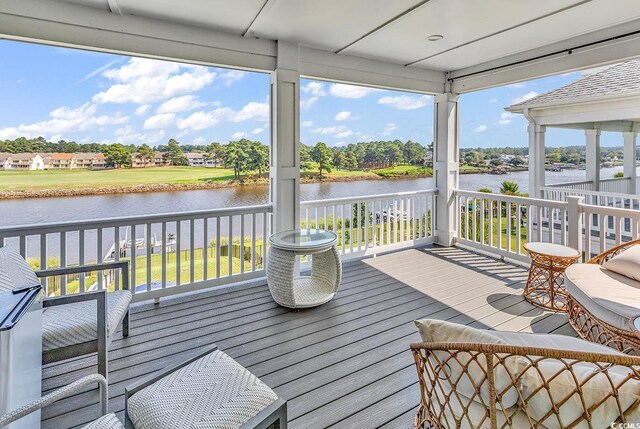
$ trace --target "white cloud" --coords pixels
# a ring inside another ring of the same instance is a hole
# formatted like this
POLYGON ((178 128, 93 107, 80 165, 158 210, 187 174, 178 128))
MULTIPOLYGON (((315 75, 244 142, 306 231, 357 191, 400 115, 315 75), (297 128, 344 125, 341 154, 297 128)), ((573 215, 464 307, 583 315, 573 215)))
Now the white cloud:
POLYGON ((526 84, 522 82, 520 82, 516 83, 507 85, 508 88, 521 89, 526 87, 526 84))
POLYGON ((156 143, 162 140, 165 136, 165 130, 160 130, 150 133, 138 133, 131 125, 126 127, 115 130, 114 134, 118 142, 125 144, 134 144, 139 145, 144 143, 151 144, 156 143))
POLYGON ((224 121, 234 122, 236 123, 251 120, 259 120, 261 121, 269 119, 269 107, 268 103, 250 102, 239 111, 235 111, 228 107, 220 107, 208 112, 200 111, 196 112, 185 118, 178 118, 177 125, 179 129, 184 130, 188 129, 193 130, 200 130, 215 126, 224 121))
POLYGON ((265 130, 262 128, 256 128, 252 130, 252 134, 259 134, 263 132, 265 130))
POLYGON ((385 126, 382 133, 384 136, 388 136, 392 134, 395 131, 399 129, 399 127, 397 124, 393 123, 389 123, 385 125, 385 126))
POLYGON ((135 111, 135 114, 139 116, 142 116, 148 112, 151 106, 147 104, 139 106, 135 111))
POLYGON ((421 108, 427 105, 431 99, 431 96, 425 95, 419 97, 404 95, 399 96, 387 96, 383 97, 378 100, 378 104, 382 104, 390 106, 400 110, 413 110, 421 108))
POLYGON ((319 97, 315 96, 313 96, 306 100, 301 100, 300 105, 301 108, 303 109, 307 109, 309 108, 316 103, 319 99, 319 97))
POLYGON ((232 122, 240 122, 253 119, 260 120, 269 120, 269 103, 250 102, 241 109, 241 110, 233 113, 229 119, 232 122))
POLYGON ((332 84, 330 87, 330 92, 332 96, 343 98, 357 99, 362 98, 370 94, 383 91, 379 89, 343 84, 337 84, 332 84))
POLYGON ((334 118, 337 121, 342 121, 346 120, 351 117, 351 112, 349 111, 342 111, 338 113, 337 113, 334 118))
POLYGON ((239 131, 232 134, 231 137, 234 139, 239 139, 243 138, 247 136, 248 135, 244 132, 239 131))
POLYGON ((197 145, 204 145, 208 142, 207 141, 204 137, 198 137, 193 140, 192 144, 197 145))
POLYGON ((163 113, 152 116, 145 120, 144 125, 144 129, 160 129, 169 127, 175 123, 175 114, 171 113, 163 113))
POLYGON ((200 102, 196 95, 184 95, 186 96, 175 97, 168 100, 162 103, 157 109, 157 113, 174 113, 183 112, 195 109, 203 106, 207 103, 200 102))
POLYGON ((514 119, 518 116, 517 115, 513 113, 505 111, 501 113, 499 123, 501 125, 507 125, 511 123, 513 119, 514 119))
POLYGON ((24 124, 14 127, 10 127, 0 128, 0 139, 12 139, 23 136, 29 138, 40 136, 46 137, 57 136, 64 134, 87 131, 108 125, 115 125, 122 124, 128 121, 130 117, 117 113, 111 116, 107 115, 96 115, 97 108, 94 104, 86 103, 77 108, 70 108, 65 106, 55 109, 50 112, 50 119, 29 124, 24 124))
POLYGON ((313 96, 317 96, 319 97, 328 95, 324 89, 324 84, 320 82, 317 82, 313 81, 311 82, 301 88, 304 93, 308 93, 312 95, 313 96))
POLYGON ((332 135, 336 138, 344 138, 349 137, 355 134, 354 132, 346 127, 341 125, 342 126, 323 127, 317 128, 311 131, 311 133, 315 134, 328 135, 332 135))
POLYGON ((497 103, 499 100, 497 98, 493 98, 489 100, 489 103, 497 103))
POLYGON ((301 122, 301 127, 305 127, 306 128, 311 127, 313 126, 313 122, 309 120, 308 120, 301 122))
POLYGON ((335 134, 335 137, 338 138, 344 138, 352 136, 355 133, 351 130, 345 130, 335 134))
POLYGON ((105 90, 93 96, 93 101, 97 103, 129 103, 146 104, 183 94, 187 94, 197 91, 210 84, 216 78, 216 73, 203 66, 197 66, 140 58, 132 58, 128 63, 119 68, 106 70, 102 75, 108 79, 117 82, 105 90))
POLYGON ((531 91, 527 93, 520 97, 518 97, 512 100, 512 104, 517 104, 525 101, 537 96, 539 94, 535 91, 531 91))
POLYGON ((247 73, 242 71, 236 70, 230 70, 228 71, 219 75, 220 79, 224 82, 226 86, 230 86, 231 85, 235 82, 243 78, 244 78, 247 73))
POLYGON ((477 127, 474 130, 475 133, 482 133, 486 131, 487 130, 487 126, 485 125, 481 125, 477 127))

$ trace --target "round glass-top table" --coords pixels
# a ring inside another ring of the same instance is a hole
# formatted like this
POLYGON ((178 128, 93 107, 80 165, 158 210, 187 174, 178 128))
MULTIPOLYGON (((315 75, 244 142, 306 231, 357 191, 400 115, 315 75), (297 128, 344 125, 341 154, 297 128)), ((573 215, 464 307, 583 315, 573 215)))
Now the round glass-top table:
POLYGON ((634 328, 636 336, 639 338, 640 338, 640 316, 639 316, 634 319, 632 324, 632 328, 634 328))
POLYGON ((567 292, 564 286, 564 271, 581 257, 580 253, 575 249, 557 244, 537 242, 524 244, 525 249, 531 258, 531 266, 527 282, 525 287, 524 296, 530 303, 550 310, 566 312, 566 304, 567 292))
POLYGON ((325 251, 336 243, 338 238, 334 232, 330 231, 311 229, 299 229, 297 230, 289 230, 280 232, 272 235, 269 239, 269 244, 274 247, 284 250, 307 252, 312 252, 318 250, 325 251))
POLYGON ((272 296, 277 303, 287 308, 302 308, 318 306, 331 300, 337 291, 341 280, 342 269, 339 253, 336 246, 338 238, 335 232, 315 229, 297 229, 278 232, 269 237, 269 243, 270 247, 267 255, 266 270, 268 286, 272 296), (311 275, 300 276, 296 275, 296 259, 297 255, 311 255, 311 275))

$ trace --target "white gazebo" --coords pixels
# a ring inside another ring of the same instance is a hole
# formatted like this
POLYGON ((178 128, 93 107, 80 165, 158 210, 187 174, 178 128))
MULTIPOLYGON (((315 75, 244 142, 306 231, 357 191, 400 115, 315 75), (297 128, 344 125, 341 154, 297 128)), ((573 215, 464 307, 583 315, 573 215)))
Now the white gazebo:
POLYGON ((545 185, 545 130, 551 127, 585 130, 586 158, 586 172, 585 183, 574 184, 588 191, 604 191, 636 195, 637 190, 636 159, 636 141, 637 133, 640 128, 640 60, 630 60, 584 77, 577 81, 506 108, 510 112, 523 114, 529 122, 529 196, 541 196, 541 190, 545 185), (600 181, 601 158, 600 139, 602 130, 622 133, 624 148, 624 178, 600 181))

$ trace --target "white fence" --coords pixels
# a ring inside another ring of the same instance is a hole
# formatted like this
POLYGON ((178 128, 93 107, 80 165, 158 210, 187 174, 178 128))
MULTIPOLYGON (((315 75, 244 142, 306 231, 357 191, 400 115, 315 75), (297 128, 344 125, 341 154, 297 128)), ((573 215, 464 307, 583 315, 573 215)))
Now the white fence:
POLYGON ((336 232, 338 236, 338 247, 343 259, 365 256, 370 254, 432 242, 434 237, 434 213, 436 190, 398 193, 311 201, 301 202, 301 227, 327 229, 336 232))
POLYGON ((550 184, 542 189, 557 188, 562 188, 566 190, 594 191, 595 191, 594 181, 579 181, 577 182, 571 182, 555 184, 550 184))
MULTIPOLYGON (((0 228, 0 244, 15 248, 37 269, 81 265, 123 260, 130 260, 130 284, 136 300, 155 298, 220 284, 235 282, 264 275, 263 261, 266 255, 265 237, 268 237, 270 205, 215 210, 105 219, 87 221, 0 228)), ((63 295, 95 289, 118 288, 119 278, 111 273, 98 272, 87 276, 64 277, 60 279, 49 280, 48 294, 63 295)))
POLYGON ((630 191, 631 181, 629 177, 625 177, 621 178, 617 178, 607 179, 600 180, 599 187, 599 191, 609 193, 613 193, 628 194, 630 191))

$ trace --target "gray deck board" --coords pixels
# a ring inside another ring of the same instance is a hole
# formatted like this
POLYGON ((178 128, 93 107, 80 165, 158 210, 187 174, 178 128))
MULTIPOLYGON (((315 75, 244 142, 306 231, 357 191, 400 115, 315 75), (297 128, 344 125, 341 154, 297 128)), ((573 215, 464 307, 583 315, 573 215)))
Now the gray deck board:
MULTIPOLYGON (((272 301, 264 283, 182 296, 164 300, 159 304, 141 303, 132 309, 130 337, 124 338, 118 333, 109 351, 109 409, 122 418, 124 406, 124 388, 141 377, 178 362, 214 343, 249 369, 288 401, 290 428, 400 428, 411 427, 419 396, 413 360, 407 345, 419 339, 412 320, 429 317, 491 329, 575 335, 564 315, 542 311, 523 300, 522 293, 527 273, 525 269, 457 248, 428 247, 400 251, 346 264, 341 289, 334 300, 318 308, 295 311, 281 308, 272 301)), ((96 390, 88 390, 56 403, 43 411, 43 428, 78 428, 98 416, 96 390)), ((43 378, 43 392, 49 392, 95 371, 95 356, 88 356, 45 367, 43 378)))

